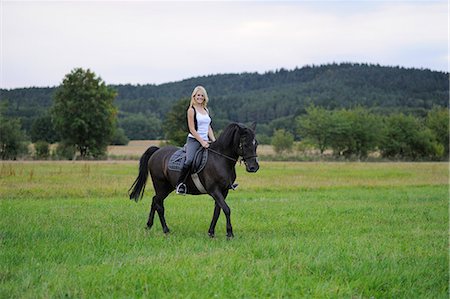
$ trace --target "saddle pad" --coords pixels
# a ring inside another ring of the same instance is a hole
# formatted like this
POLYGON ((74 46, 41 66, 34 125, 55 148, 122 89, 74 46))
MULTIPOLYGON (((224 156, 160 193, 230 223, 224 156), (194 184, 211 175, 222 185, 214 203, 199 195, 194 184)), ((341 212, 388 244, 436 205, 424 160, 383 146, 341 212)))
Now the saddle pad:
POLYGON ((168 165, 168 169, 174 171, 181 171, 182 168, 184 164, 184 162, 186 158, 186 153, 183 148, 182 148, 178 150, 170 157, 168 165))
MULTIPOLYGON (((168 165, 168 169, 174 171, 180 172, 184 164, 186 157, 186 153, 184 149, 185 148, 182 148, 178 150, 170 157, 168 165)), ((204 148, 200 148, 196 153, 194 157, 193 165, 192 166, 192 173, 197 173, 201 172, 206 164, 208 156, 208 151, 203 149, 204 148)))

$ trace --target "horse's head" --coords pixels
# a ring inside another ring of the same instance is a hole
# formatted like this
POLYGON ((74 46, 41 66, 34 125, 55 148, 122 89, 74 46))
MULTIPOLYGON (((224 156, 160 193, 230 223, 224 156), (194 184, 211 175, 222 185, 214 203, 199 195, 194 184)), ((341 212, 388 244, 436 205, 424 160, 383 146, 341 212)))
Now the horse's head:
POLYGON ((240 125, 240 153, 239 153, 243 160, 246 167, 247 172, 254 172, 258 171, 259 167, 256 150, 257 150, 258 143, 255 137, 256 123, 253 123, 250 128, 240 125))

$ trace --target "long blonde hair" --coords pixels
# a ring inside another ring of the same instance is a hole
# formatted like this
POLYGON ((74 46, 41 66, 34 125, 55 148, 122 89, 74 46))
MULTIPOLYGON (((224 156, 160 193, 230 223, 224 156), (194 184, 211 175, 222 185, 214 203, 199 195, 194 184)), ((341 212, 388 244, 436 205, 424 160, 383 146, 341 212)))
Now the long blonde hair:
POLYGON ((206 108, 209 100, 206 90, 203 86, 196 86, 193 91, 191 97, 190 105, 189 107, 191 108, 195 102, 195 95, 196 95, 198 91, 202 91, 203 94, 205 99, 202 104, 203 108, 206 108))

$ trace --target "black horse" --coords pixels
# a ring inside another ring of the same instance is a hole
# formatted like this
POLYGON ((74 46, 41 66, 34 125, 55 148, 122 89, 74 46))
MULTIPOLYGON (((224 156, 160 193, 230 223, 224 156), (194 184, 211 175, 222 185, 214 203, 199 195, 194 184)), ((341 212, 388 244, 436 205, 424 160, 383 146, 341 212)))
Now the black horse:
MULTIPOLYGON (((207 193, 212 196, 215 202, 214 212, 208 233, 210 237, 214 237, 216 225, 221 208, 226 216, 226 229, 228 238, 234 237, 230 217, 230 209, 225 200, 232 185, 236 178, 235 166, 240 155, 248 172, 256 172, 259 168, 256 151, 258 145, 255 136, 255 124, 248 128, 241 124, 233 123, 226 127, 217 140, 210 144, 207 163, 198 176, 207 193)), ((155 192, 152 202, 147 225, 149 229, 153 226, 155 211, 158 213, 164 234, 169 232, 164 215, 164 200, 175 188, 179 173, 168 169, 169 158, 180 148, 169 146, 160 148, 152 146, 140 157, 139 174, 129 191, 130 199, 137 201, 143 196, 149 172, 150 172, 155 192)), ((188 194, 196 195, 201 194, 190 177, 186 181, 188 194)))

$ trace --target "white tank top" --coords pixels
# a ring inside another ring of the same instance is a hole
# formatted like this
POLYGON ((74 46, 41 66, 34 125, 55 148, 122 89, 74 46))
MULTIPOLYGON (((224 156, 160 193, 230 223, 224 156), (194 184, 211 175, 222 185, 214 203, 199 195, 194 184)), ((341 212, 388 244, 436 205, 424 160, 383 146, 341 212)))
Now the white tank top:
MULTIPOLYGON (((211 121, 210 115, 197 112, 196 111, 197 127, 197 132, 203 140, 208 141, 209 141, 208 134, 209 128, 211 121)), ((190 133, 189 133, 188 137, 195 138, 191 133, 190 133)))

